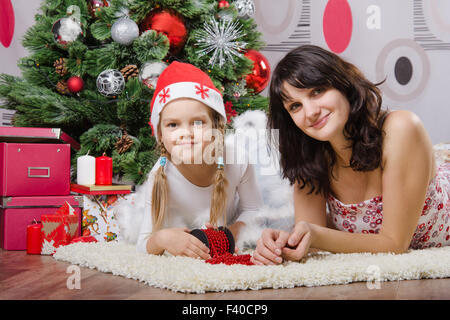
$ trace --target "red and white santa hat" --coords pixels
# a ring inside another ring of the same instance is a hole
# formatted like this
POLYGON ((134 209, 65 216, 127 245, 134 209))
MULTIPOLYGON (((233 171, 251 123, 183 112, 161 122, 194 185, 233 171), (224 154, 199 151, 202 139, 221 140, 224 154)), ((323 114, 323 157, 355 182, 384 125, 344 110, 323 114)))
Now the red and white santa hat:
POLYGON ((165 68, 159 77, 151 103, 151 112, 150 125, 153 131, 153 135, 158 139, 157 128, 160 118, 160 114, 166 104, 174 100, 180 98, 191 98, 200 101, 219 113, 226 121, 226 113, 221 93, 214 85, 208 75, 196 67, 190 64, 177 62, 175 61, 165 68))

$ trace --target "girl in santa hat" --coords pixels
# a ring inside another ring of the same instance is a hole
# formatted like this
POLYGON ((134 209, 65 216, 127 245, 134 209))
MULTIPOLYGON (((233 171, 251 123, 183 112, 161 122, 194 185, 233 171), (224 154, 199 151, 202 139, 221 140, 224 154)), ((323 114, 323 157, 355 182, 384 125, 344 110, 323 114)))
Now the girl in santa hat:
POLYGON ((198 225, 199 219, 204 219, 207 227, 227 225, 234 237, 238 238, 239 230, 244 226, 246 217, 251 217, 262 205, 262 198, 256 182, 254 167, 246 161, 236 161, 247 159, 234 148, 224 144, 224 135, 226 120, 226 114, 221 94, 206 74, 194 66, 186 63, 173 62, 161 73, 152 99, 150 124, 157 141, 161 156, 151 171, 145 185, 146 189, 145 212, 137 243, 138 251, 153 254, 162 254, 165 250, 172 254, 204 259, 210 259, 209 249, 198 239, 190 234, 190 230, 198 225))

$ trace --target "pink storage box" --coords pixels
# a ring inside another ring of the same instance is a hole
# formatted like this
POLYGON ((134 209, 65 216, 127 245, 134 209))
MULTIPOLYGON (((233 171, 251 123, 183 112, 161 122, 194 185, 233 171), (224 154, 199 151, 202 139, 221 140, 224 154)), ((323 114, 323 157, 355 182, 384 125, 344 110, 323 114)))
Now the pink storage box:
POLYGON ((67 201, 74 209, 78 217, 79 224, 76 237, 81 235, 81 229, 83 198, 82 196, 75 196, 71 195, 67 196, 11 197, 0 197, 0 247, 6 250, 26 250, 26 227, 31 224, 33 220, 40 221, 42 214, 52 214, 67 201))
POLYGON ((0 143, 0 196, 32 196, 55 195, 70 195, 70 146, 67 144, 36 144, 14 143, 0 143))
POLYGON ((76 150, 79 149, 79 144, 59 129, 50 128, 0 127, 0 196, 63 195, 70 195, 70 145, 76 150), (63 144, 60 142, 68 142, 63 144))
POLYGON ((75 140, 65 133, 59 128, 47 128, 25 127, 0 127, 0 142, 30 143, 66 143, 70 144, 72 148, 77 152, 80 148, 80 144, 75 140))

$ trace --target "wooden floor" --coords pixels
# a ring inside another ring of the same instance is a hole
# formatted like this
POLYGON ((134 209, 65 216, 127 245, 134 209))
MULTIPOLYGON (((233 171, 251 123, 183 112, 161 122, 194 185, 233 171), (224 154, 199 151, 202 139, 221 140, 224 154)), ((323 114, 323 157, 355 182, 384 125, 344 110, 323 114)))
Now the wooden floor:
POLYGON ((437 299, 450 300, 450 279, 440 279, 418 280, 384 282, 380 284, 380 288, 369 290, 366 283, 354 283, 346 285, 325 286, 312 288, 300 287, 289 289, 268 289, 252 291, 237 291, 220 293, 190 294, 175 293, 169 290, 154 288, 134 280, 101 272, 88 268, 80 267, 80 289, 68 289, 67 280, 74 273, 66 273, 69 263, 57 261, 50 256, 28 255, 23 251, 5 251, 0 248, 0 300, 33 299, 82 299, 86 300, 95 299, 107 300, 116 299, 153 299, 166 300, 170 299, 187 300, 275 300, 320 299, 328 300, 332 299, 345 300, 349 299, 364 300, 393 300, 418 299, 422 300, 437 299))

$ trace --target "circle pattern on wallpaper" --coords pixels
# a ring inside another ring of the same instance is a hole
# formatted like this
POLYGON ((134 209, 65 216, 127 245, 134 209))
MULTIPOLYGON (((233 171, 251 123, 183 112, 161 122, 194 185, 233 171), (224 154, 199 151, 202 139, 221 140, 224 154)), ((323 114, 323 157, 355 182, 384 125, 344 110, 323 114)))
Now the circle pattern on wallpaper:
POLYGON ((291 27, 295 27, 296 23, 293 21, 294 13, 301 12, 301 2, 296 0, 278 1, 255 0, 255 17, 261 30, 264 35, 265 42, 273 42, 278 43, 280 40, 280 34, 283 33, 291 27), (276 21, 274 21, 274 17, 278 17, 276 21))
POLYGON ((425 88, 428 82, 430 74, 430 63, 428 57, 423 49, 415 41, 408 39, 396 39, 387 44, 381 51, 376 62, 376 81, 380 82, 386 79, 381 88, 385 94, 396 101, 409 101, 419 96, 425 88))
POLYGON ((330 50, 336 53, 342 53, 349 45, 352 35, 352 29, 353 25, 351 8, 347 0, 329 0, 325 8, 323 16, 323 32, 325 40, 330 50))
POLYGON ((413 72, 413 67, 411 61, 406 57, 401 57, 395 62, 395 66, 394 71, 396 80, 402 85, 406 85, 411 80, 413 72))
POLYGON ((1 0, 0 3, 0 42, 5 48, 9 47, 12 41, 14 34, 15 23, 15 19, 14 8, 10 0, 1 0))
POLYGON ((441 40, 446 42, 450 41, 450 21, 449 17, 450 7, 450 1, 446 0, 435 0, 431 1, 424 1, 423 3, 425 16, 429 21, 428 26, 431 32, 435 35, 441 40))

